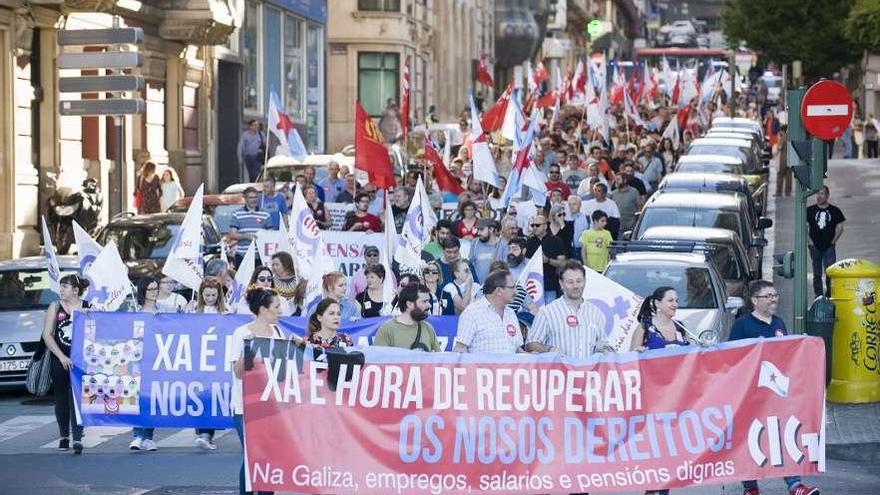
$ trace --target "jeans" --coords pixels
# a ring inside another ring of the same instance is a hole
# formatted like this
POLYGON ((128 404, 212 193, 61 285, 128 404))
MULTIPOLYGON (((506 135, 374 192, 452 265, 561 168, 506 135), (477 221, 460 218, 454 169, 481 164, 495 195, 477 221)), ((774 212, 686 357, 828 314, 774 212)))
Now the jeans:
POLYGON ((155 428, 136 427, 132 429, 133 438, 139 438, 143 440, 152 440, 155 428))
POLYGON ((878 143, 877 139, 872 141, 865 141, 866 145, 866 158, 878 158, 878 143))
POLYGON ((809 246, 809 250, 812 262, 813 272, 813 286, 814 292, 817 297, 823 295, 830 296, 830 277, 824 276, 825 282, 825 286, 823 291, 823 275, 825 275, 825 269, 836 262, 836 246, 832 245, 826 249, 821 251, 814 246, 809 246))
POLYGON ((195 429, 196 435, 199 435, 206 434, 212 439, 214 438, 215 430, 216 429, 197 429, 199 428, 195 429))
POLYGON ((245 165, 251 182, 256 182, 259 175, 263 166, 262 161, 262 157, 258 155, 249 155, 244 157, 245 165))
MULTIPOLYGON (((791 476, 783 478, 789 490, 793 487, 801 483, 801 479, 800 476, 791 476)), ((745 490, 751 489, 758 488, 758 484, 756 480, 742 481, 743 487, 745 490)))
POLYGON ((844 158, 854 158, 853 153, 852 130, 851 126, 847 128, 841 138, 843 142, 845 155, 844 158))
MULTIPOLYGON (((271 495, 275 492, 250 492, 246 491, 245 474, 245 465, 244 458, 240 469, 239 482, 239 491, 240 495, 249 495, 253 493, 257 495, 271 495)), ((234 414, 233 416, 235 428, 244 449, 243 415, 239 414, 234 414)))
MULTIPOLYGON (((57 357, 54 354, 50 356, 50 371, 52 379, 55 398, 55 414, 60 436, 63 438, 70 437, 71 429, 73 432, 73 442, 80 441, 83 435, 83 427, 77 424, 69 372, 64 369, 57 357)), ((51 353, 47 348, 44 352, 51 353)))

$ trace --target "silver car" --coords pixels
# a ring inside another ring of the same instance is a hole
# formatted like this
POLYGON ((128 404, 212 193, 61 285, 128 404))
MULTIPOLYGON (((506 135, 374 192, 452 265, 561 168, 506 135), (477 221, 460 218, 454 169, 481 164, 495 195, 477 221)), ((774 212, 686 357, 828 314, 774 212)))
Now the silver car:
POLYGON ((676 316, 692 334, 697 335, 707 330, 716 331, 719 341, 727 341, 736 312, 745 304, 741 297, 728 297, 724 281, 713 266, 703 254, 655 252, 628 252, 616 255, 606 268, 604 275, 643 297, 650 295, 656 289, 662 286, 669 286, 676 290, 678 298, 678 308, 676 316))
MULTIPOLYGON (((41 257, 29 257, 0 262, 0 387, 24 386, 26 377, 27 368, 40 341, 46 309, 52 301, 56 301, 58 297, 49 287, 49 279, 45 259, 41 257)), ((58 261, 62 276, 71 273, 76 273, 78 269, 77 259, 73 256, 59 256, 58 261)))

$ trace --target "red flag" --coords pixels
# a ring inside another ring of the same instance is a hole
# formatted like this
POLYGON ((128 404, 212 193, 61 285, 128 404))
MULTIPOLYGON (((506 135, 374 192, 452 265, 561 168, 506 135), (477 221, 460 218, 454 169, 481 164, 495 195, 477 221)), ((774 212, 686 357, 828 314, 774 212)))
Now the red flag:
POLYGON ((376 125, 362 107, 359 101, 356 102, 355 139, 355 167, 368 172, 369 181, 379 189, 387 189, 396 186, 391 160, 381 133, 376 125))
POLYGON ((540 86, 542 82, 549 79, 549 74, 542 62, 538 62, 534 70, 533 76, 533 80, 535 85, 540 86))
POLYGON ((501 94, 493 107, 483 113, 481 120, 482 129, 486 133, 494 132, 501 128, 503 123, 513 88, 513 83, 511 82, 502 94, 501 94))
POLYGON ((477 81, 493 89, 495 85, 493 77, 489 71, 488 66, 486 62, 486 56, 485 54, 480 57, 478 62, 477 69, 477 81))
POLYGON ((686 129, 691 107, 687 105, 677 111, 676 117, 678 120, 679 128, 682 132, 686 129))
POLYGON ((587 76, 583 60, 579 59, 572 78, 572 82, 573 90, 574 94, 585 94, 586 88, 586 82, 587 76))
POLYGON ((410 107, 410 85, 409 58, 407 58, 403 70, 401 80, 401 101, 400 108, 401 110, 400 117, 403 139, 405 143, 408 132, 410 107))
POLYGON ((445 166, 439 154, 432 144, 426 132, 424 139, 424 153, 425 159, 429 161, 433 166, 433 176, 440 190, 458 195, 463 193, 464 189, 459 182, 449 171, 445 166))
POLYGON ((543 108, 550 107, 556 104, 559 98, 559 91, 554 91, 542 96, 537 100, 536 105, 537 108, 543 108))

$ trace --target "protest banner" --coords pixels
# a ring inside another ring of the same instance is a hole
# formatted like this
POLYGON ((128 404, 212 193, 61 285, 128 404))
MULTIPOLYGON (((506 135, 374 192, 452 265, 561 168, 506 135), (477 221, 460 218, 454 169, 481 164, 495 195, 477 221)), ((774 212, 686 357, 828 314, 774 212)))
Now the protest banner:
MULTIPOLYGON (((254 319, 248 315, 119 313, 90 311, 86 313, 75 312, 71 358, 74 364, 71 381, 82 422, 85 426, 119 425, 162 427, 229 428, 232 424, 229 408, 231 385, 230 363, 237 358, 230 355, 229 340, 237 327, 254 319)), ((356 346, 369 346, 379 326, 387 317, 366 319, 344 324, 340 331, 350 334, 356 346)), ((457 323, 457 317, 432 317, 428 320, 434 327, 443 350, 451 350, 457 323)), ((285 332, 303 336, 306 332, 307 320, 303 318, 283 318, 279 324, 285 332)))
MULTIPOLYGON (((366 245, 376 246, 380 251, 380 256, 384 249, 384 236, 380 233, 349 232, 326 230, 321 232, 321 236, 326 253, 332 259, 339 270, 349 277, 365 265, 363 251, 366 245)), ((257 232, 257 244, 259 256, 263 260, 270 260, 272 255, 276 252, 283 239, 281 231, 271 230, 257 232)))
POLYGON ((348 203, 326 202, 324 206, 327 217, 331 223, 331 230, 342 231, 347 214, 354 211, 354 203, 348 203))
MULTIPOLYGON (((266 354, 243 373, 246 473, 250 489, 303 493, 394 494, 510 494, 639 491, 824 472, 824 388, 822 340, 812 337, 792 336, 727 343, 708 349, 689 346, 572 361, 553 354, 480 355, 432 353, 372 347, 357 353, 328 353, 325 362, 288 349, 266 354)), ((283 346, 285 342, 264 340, 258 345, 283 346)))

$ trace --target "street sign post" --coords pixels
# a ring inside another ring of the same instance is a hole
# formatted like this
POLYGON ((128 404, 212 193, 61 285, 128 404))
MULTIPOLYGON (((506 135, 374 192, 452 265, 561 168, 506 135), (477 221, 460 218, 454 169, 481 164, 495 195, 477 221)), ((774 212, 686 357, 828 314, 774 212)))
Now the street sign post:
POLYGON ((805 93, 800 109, 801 118, 805 129, 813 136, 826 141, 836 139, 841 136, 849 125, 853 116, 854 106, 853 100, 846 87, 834 81, 825 80, 812 85, 805 93))

